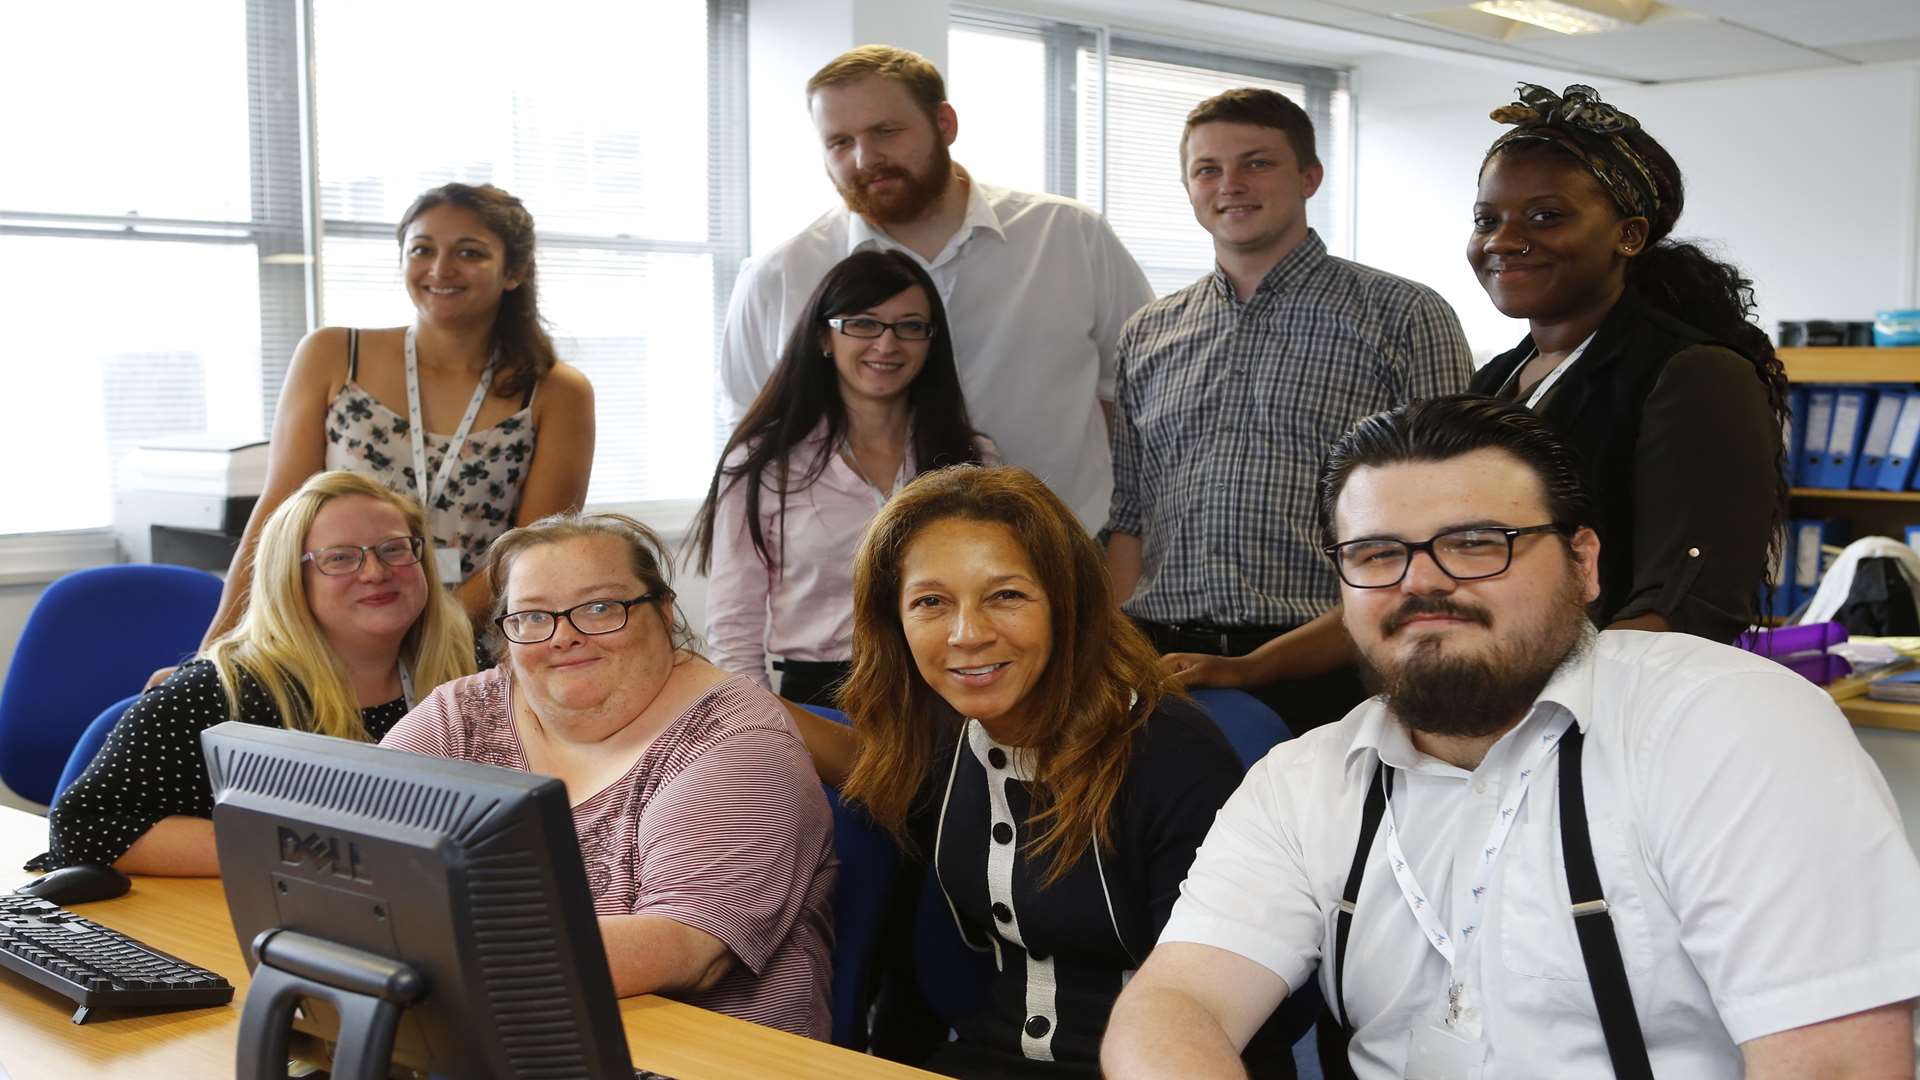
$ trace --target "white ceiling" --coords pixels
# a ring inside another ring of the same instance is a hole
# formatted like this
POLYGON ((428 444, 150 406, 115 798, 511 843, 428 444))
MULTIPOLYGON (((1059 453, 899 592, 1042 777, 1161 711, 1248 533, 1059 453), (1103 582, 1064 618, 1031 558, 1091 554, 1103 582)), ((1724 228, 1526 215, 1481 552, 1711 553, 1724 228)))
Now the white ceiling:
POLYGON ((1506 43, 1409 19, 1440 8, 1465 6, 1464 0, 1205 0, 1211 6, 1273 16, 1332 30, 1362 34, 1391 43, 1435 47, 1462 54, 1583 72, 1608 81, 1666 82, 1920 58, 1920 0, 1679 0, 1638 26, 1614 32, 1568 36, 1538 30, 1506 43))

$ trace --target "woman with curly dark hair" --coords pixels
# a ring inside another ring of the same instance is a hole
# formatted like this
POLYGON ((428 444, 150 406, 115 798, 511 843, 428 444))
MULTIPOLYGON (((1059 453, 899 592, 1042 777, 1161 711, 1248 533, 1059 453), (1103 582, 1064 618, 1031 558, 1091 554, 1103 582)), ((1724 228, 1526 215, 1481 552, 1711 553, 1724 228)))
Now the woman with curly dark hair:
POLYGON ((1515 126, 1493 142, 1483 161, 1466 256, 1499 311, 1529 321, 1529 337, 1476 372, 1469 389, 1524 402, 1568 437, 1583 457, 1602 517, 1601 594, 1594 619, 1602 627, 1683 631, 1727 642, 1753 622, 1786 500, 1782 439, 1786 394, 1785 374, 1767 336, 1751 321, 1752 283, 1735 267, 1670 236, 1685 203, 1681 172, 1671 156, 1632 117, 1604 104, 1590 87, 1569 86, 1564 95, 1521 83, 1518 102, 1493 111, 1492 118, 1515 126))

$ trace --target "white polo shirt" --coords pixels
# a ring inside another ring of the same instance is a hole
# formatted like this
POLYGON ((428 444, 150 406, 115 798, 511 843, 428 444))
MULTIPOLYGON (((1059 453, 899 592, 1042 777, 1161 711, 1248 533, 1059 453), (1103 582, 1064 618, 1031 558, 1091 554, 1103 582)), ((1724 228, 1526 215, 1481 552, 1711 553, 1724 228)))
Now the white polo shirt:
MULTIPOLYGON (((1499 741, 1471 774, 1420 753, 1377 698, 1362 704, 1341 721, 1279 746, 1257 765, 1216 819, 1160 940, 1209 944, 1255 960, 1295 987, 1318 971, 1324 993, 1333 1001, 1333 918, 1351 865, 1367 787, 1380 760, 1396 767, 1392 807, 1406 857, 1446 925, 1465 905, 1501 794, 1517 782, 1519 758, 1564 709, 1585 733, 1583 776, 1594 851, 1655 1075, 1704 1080, 1741 1077, 1740 1042, 1920 995, 1920 869, 1883 780, 1826 692, 1770 661, 1689 635, 1608 630, 1551 681, 1526 721, 1499 741)), ((1493 871, 1475 941, 1455 975, 1476 988, 1488 1051, 1484 1078, 1613 1076, 1572 920, 1558 827, 1556 760, 1537 772, 1493 871)), ((1411 1033, 1439 1016, 1446 1002, 1448 965, 1422 933, 1386 860, 1384 837, 1376 835, 1357 902, 1345 968, 1346 1006, 1358 1028, 1350 1054, 1360 1080, 1403 1077, 1411 1033)))
POLYGON ((1075 200, 970 182, 966 218, 942 251, 929 263, 843 207, 836 208, 781 245, 745 263, 734 288, 721 345, 721 375, 735 417, 742 415, 779 361, 780 351, 817 285, 834 265, 864 247, 906 251, 928 270, 946 307, 962 389, 974 426, 998 445, 1005 462, 1034 471, 1094 532, 1105 525, 1113 485, 1107 429, 1099 402, 1113 397, 1117 340, 1127 317, 1154 297, 1143 273, 1102 217, 1075 200))

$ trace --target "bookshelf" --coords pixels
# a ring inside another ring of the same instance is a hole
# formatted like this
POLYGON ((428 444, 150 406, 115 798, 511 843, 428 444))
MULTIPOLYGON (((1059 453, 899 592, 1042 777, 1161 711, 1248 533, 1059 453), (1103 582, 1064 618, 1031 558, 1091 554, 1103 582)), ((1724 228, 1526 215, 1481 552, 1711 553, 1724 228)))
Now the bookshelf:
MULTIPOLYGON (((1790 347, 1777 350, 1790 383, 1920 383, 1920 348, 1828 347, 1790 347)), ((1853 523, 1855 535, 1882 534, 1902 539, 1906 523, 1920 522, 1920 491, 1898 492, 1795 488, 1790 493, 1799 514, 1803 509, 1824 516, 1843 516, 1853 523)), ((1873 701, 1865 697, 1866 678, 1843 680, 1829 688, 1847 719, 1857 726, 1920 732, 1920 705, 1873 701)))
MULTIPOLYGON (((1920 384, 1920 348, 1834 347, 1784 347, 1777 350, 1790 383, 1838 383, 1920 384)), ((1906 525, 1920 522, 1920 491, 1839 490, 1795 487, 1791 491, 1795 515, 1844 518, 1852 525, 1854 537, 1879 534, 1903 540, 1906 525)))

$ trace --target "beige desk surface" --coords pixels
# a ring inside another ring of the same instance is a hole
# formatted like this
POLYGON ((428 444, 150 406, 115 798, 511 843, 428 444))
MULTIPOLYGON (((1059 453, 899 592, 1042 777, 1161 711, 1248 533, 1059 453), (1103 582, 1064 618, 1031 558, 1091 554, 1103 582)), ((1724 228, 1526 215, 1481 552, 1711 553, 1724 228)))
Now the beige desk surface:
MULTIPOLYGON (((95 1076, 136 1077, 146 1080, 233 1076, 237 1024, 249 979, 218 880, 135 877, 132 891, 118 899, 75 907, 84 916, 225 976, 237 987, 235 1000, 225 1007, 158 1013, 100 1011, 82 1027, 71 1024, 72 1002, 0 968, 0 1063, 15 1080, 84 1080, 95 1076)), ((836 1079, 925 1077, 929 1074, 662 998, 645 996, 621 1001, 622 1018, 635 1064, 684 1080, 830 1077, 836 1079)), ((0 889, 9 890, 32 875, 17 868, 45 847, 45 822, 37 816, 0 806, 0 889)))

